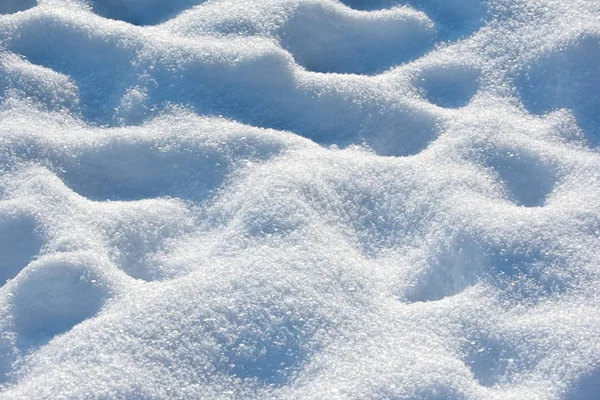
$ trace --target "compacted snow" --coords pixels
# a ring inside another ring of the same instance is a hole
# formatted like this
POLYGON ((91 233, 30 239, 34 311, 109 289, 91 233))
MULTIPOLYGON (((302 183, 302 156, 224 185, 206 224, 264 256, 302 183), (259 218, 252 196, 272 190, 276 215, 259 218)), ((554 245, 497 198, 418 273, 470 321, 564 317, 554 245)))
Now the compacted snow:
POLYGON ((4 399, 169 398, 234 399, 540 399, 591 400, 600 398, 600 6, 599 0, 0 0, 0 397, 4 399))

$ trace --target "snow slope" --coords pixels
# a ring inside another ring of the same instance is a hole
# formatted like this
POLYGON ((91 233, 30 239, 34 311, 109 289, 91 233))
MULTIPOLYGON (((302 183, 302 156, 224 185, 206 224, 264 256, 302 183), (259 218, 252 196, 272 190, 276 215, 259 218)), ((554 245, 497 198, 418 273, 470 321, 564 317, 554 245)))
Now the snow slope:
POLYGON ((2 0, 0 8, 0 398, 255 399, 537 399, 594 400, 600 393, 600 2, 592 0, 2 0))

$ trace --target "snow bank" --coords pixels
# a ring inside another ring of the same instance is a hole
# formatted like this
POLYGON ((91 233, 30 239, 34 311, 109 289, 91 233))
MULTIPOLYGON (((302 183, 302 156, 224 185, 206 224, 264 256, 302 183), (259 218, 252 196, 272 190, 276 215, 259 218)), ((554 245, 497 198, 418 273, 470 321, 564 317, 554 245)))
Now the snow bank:
POLYGON ((36 3, 9 1, 0 6, 0 391, 2 398, 415 399, 595 399, 600 388, 600 161, 599 80, 600 8, 595 0, 461 1, 195 0, 141 2, 137 0, 40 0, 36 3))

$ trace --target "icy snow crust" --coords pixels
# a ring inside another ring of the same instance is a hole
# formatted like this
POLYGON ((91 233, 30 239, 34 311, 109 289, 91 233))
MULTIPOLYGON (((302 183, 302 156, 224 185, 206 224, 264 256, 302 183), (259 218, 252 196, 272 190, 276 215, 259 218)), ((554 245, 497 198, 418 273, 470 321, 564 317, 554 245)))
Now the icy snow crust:
POLYGON ((0 5, 0 397, 4 399, 110 398, 295 399, 598 399, 600 387, 600 1, 594 0, 344 0, 90 0, 86 3, 63 0, 3 0, 0 5))

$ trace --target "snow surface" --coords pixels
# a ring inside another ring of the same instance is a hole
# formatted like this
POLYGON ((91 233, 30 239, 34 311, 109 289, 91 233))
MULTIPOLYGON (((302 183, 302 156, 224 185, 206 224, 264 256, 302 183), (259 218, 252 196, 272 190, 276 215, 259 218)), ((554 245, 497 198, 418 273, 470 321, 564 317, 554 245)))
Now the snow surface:
POLYGON ((0 0, 0 399, 167 398, 238 399, 600 399, 600 1, 592 0, 90 0, 0 0))

